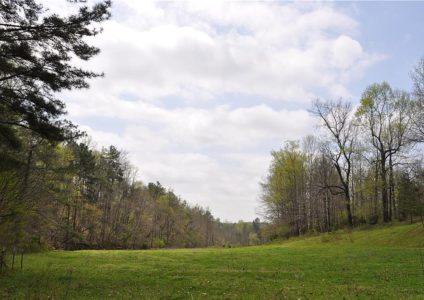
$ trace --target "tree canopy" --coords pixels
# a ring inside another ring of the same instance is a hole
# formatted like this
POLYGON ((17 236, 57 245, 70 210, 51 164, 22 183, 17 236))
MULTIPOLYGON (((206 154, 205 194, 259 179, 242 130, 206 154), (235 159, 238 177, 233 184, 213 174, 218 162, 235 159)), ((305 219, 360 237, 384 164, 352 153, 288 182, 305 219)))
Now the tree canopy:
POLYGON ((49 140, 62 141, 66 138, 75 134, 75 128, 72 123, 61 118, 65 113, 65 103, 58 98, 58 91, 83 88, 89 87, 88 79, 101 76, 101 74, 79 68, 73 63, 74 59, 88 60, 99 53, 99 49, 87 43, 85 38, 96 35, 102 30, 98 25, 110 17, 109 9, 111 5, 111 1, 106 1, 96 4, 90 8, 84 5, 80 7, 78 13, 63 17, 53 13, 51 14, 39 4, 33 0, 6 0, 0 2, 0 138, 2 143, 14 147, 19 146, 19 139, 16 132, 16 127, 25 128, 49 140))

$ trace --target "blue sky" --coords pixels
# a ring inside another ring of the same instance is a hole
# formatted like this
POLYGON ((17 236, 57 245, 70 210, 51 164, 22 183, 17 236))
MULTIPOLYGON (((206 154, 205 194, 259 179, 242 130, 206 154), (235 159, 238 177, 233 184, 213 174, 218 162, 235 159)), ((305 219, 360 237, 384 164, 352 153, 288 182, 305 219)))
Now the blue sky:
POLYGON ((350 87, 355 95, 360 95, 365 86, 373 82, 388 81, 393 87, 410 90, 412 85, 410 80, 409 73, 419 60, 424 54, 424 19, 421 14, 424 10, 424 2, 413 1, 397 2, 370 2, 348 3, 338 3, 337 5, 348 12, 351 16, 357 20, 360 25, 360 32, 359 39, 364 48, 374 52, 383 53, 387 56, 385 60, 369 68, 362 78, 351 83, 350 87))
MULTIPOLYGON (((270 151, 280 148, 286 140, 300 139, 317 131, 317 121, 307 111, 312 100, 319 98, 344 98, 356 103, 367 85, 385 80, 395 87, 410 89, 409 71, 424 54, 424 19, 422 15, 424 3, 416 2, 252 2, 194 1, 158 2, 123 0, 115 0, 111 20, 104 24, 104 32, 91 41, 102 49, 102 53, 84 66, 106 73, 106 77, 92 82, 91 89, 63 94, 71 118, 92 136, 93 144, 99 148, 111 144, 126 150, 129 158, 139 170, 137 177, 144 182, 159 181, 191 203, 209 207, 214 215, 226 221, 251 220, 259 213, 260 183, 265 178, 270 160, 270 151)), ((70 4, 65 1, 44 0, 45 4, 64 14, 69 13, 70 4)))

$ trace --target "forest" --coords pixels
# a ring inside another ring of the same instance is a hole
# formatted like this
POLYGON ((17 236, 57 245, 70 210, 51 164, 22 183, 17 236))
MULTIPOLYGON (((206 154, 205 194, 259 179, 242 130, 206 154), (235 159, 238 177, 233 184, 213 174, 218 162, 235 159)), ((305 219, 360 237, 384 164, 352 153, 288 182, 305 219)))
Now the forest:
POLYGON ((257 244, 261 223, 257 222, 223 223, 213 217, 208 210, 197 206, 190 206, 172 191, 163 187, 159 182, 144 184, 136 179, 136 172, 124 155, 113 146, 97 151, 90 149, 86 144, 73 142, 54 144, 28 136, 22 147, 14 152, 19 168, 12 168, 2 171, 2 196, 2 225, 1 237, 3 249, 14 249, 28 251, 40 250, 44 247, 51 247, 57 249, 139 249, 173 247, 205 247, 214 245, 247 244, 257 244), (25 158, 19 162, 19 157, 25 158))
POLYGON ((95 36, 101 32, 100 23, 110 18, 110 1, 101 2, 90 8, 82 5, 77 14, 63 18, 55 14, 44 16, 43 7, 32 0, 0 1, 0 232, 0 264, 3 270, 8 267, 3 259, 9 254, 17 254, 50 249, 139 249, 173 247, 195 247, 245 245, 262 243, 261 229, 262 225, 258 218, 252 222, 224 223, 213 216, 208 209, 188 204, 169 188, 165 188, 159 183, 144 183, 137 180, 137 172, 127 158, 125 152, 113 146, 97 150, 89 144, 90 139, 71 122, 65 119, 65 103, 57 97, 61 90, 89 88, 88 80, 103 76, 103 74, 87 71, 72 65, 72 56, 87 61, 101 50, 88 44, 83 38, 95 36))
POLYGON ((267 179, 262 185, 263 194, 261 199, 264 213, 273 226, 273 236, 283 235, 287 236, 300 235, 310 231, 322 232, 367 224, 390 223, 394 221, 421 221, 424 227, 424 162, 422 154, 422 145, 424 138, 424 59, 421 59, 411 74, 414 91, 405 91, 392 88, 387 82, 372 84, 366 88, 357 106, 342 100, 316 100, 309 111, 320 120, 321 127, 317 129, 317 135, 307 136, 300 141, 288 141, 282 149, 272 152, 272 160, 267 179))

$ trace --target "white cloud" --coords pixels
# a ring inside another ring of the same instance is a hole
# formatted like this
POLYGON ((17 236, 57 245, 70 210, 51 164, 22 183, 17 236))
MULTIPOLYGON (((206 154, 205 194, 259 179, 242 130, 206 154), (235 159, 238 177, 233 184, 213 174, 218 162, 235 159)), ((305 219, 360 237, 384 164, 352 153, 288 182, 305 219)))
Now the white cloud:
MULTIPOLYGON (((225 219, 236 220, 240 218, 253 219, 259 193, 259 181, 267 172, 270 151, 280 146, 284 140, 300 138, 313 131, 314 121, 304 109, 315 97, 350 97, 348 83, 362 75, 366 68, 382 59, 382 55, 366 52, 359 39, 358 23, 347 15, 336 10, 331 4, 203 1, 159 2, 124 0, 114 0, 113 19, 104 24, 104 32, 92 40, 103 52, 83 66, 106 73, 106 78, 93 81, 91 90, 64 93, 71 119, 78 120, 100 145, 114 144, 127 150, 132 160, 140 170, 139 174, 144 181, 159 181, 172 188, 189 202, 209 206, 215 215, 225 219), (103 118, 120 128, 115 130, 96 123, 96 118, 103 118)), ((69 5, 59 1, 45 0, 46 5, 58 7, 63 14, 69 5)))
POLYGON ((346 80, 361 74, 365 68, 382 57, 365 52, 355 37, 358 25, 355 20, 337 11, 328 5, 226 2, 174 2, 156 3, 141 1, 120 0, 115 2, 116 17, 105 24, 103 36, 95 41, 104 52, 92 61, 92 66, 105 71, 108 79, 97 85, 115 94, 123 90, 140 94, 145 99, 156 99, 167 96, 178 96, 195 100, 212 99, 220 94, 236 92, 248 95, 257 95, 282 101, 300 101, 306 103, 312 98, 317 96, 316 90, 326 90, 333 96, 346 96, 350 95, 332 95, 332 91, 348 92, 337 87, 345 84, 346 80))
MULTIPOLYGON (((123 101, 112 96, 100 97, 96 99, 96 93, 84 91, 78 96, 78 100, 69 101, 68 107, 71 117, 81 117, 100 116, 113 119, 117 122, 123 122, 131 124, 127 129, 132 129, 134 125, 137 135, 144 134, 147 128, 152 128, 152 138, 160 140, 163 136, 172 142, 201 149, 213 146, 221 146, 236 149, 257 145, 262 140, 279 138, 294 139, 309 131, 312 127, 313 119, 305 110, 276 110, 267 105, 261 104, 255 106, 231 108, 226 105, 220 105, 211 109, 186 107, 172 109, 158 106, 151 103, 140 101, 135 102, 123 101)), ((76 96, 76 92, 71 95, 76 96)))
MULTIPOLYGON (((191 202, 210 207, 215 215, 225 219, 234 220, 238 218, 253 218, 259 193, 259 182, 265 174, 268 167, 270 149, 282 144, 283 140, 295 139, 313 130, 316 121, 305 111, 275 110, 263 104, 249 107, 230 108, 226 106, 219 106, 213 109, 199 109, 191 108, 165 109, 149 103, 135 103, 108 99, 108 114, 103 114, 113 123, 125 123, 125 129, 120 133, 105 132, 97 128, 84 127, 100 146, 115 145, 128 151, 131 159, 139 169, 140 178, 144 181, 159 181, 166 186, 171 186, 178 193, 191 202)), ((89 109, 85 111, 86 116, 93 116, 97 112, 89 109)), ((78 107, 69 106, 71 111, 81 111, 78 107)), ((70 113, 72 118, 79 116, 70 113)))

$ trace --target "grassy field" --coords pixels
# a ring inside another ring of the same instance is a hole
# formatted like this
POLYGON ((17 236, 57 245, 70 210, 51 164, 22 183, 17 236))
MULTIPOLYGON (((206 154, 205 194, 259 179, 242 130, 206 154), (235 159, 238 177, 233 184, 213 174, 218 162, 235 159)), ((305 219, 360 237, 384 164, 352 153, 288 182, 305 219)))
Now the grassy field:
POLYGON ((0 278, 0 299, 207 299, 424 299, 424 268, 421 261, 424 257, 424 231, 421 225, 415 224, 346 232, 339 232, 312 237, 294 239, 279 244, 256 247, 133 251, 78 251, 72 252, 56 251, 25 256, 25 267, 23 271, 16 271, 0 278))

